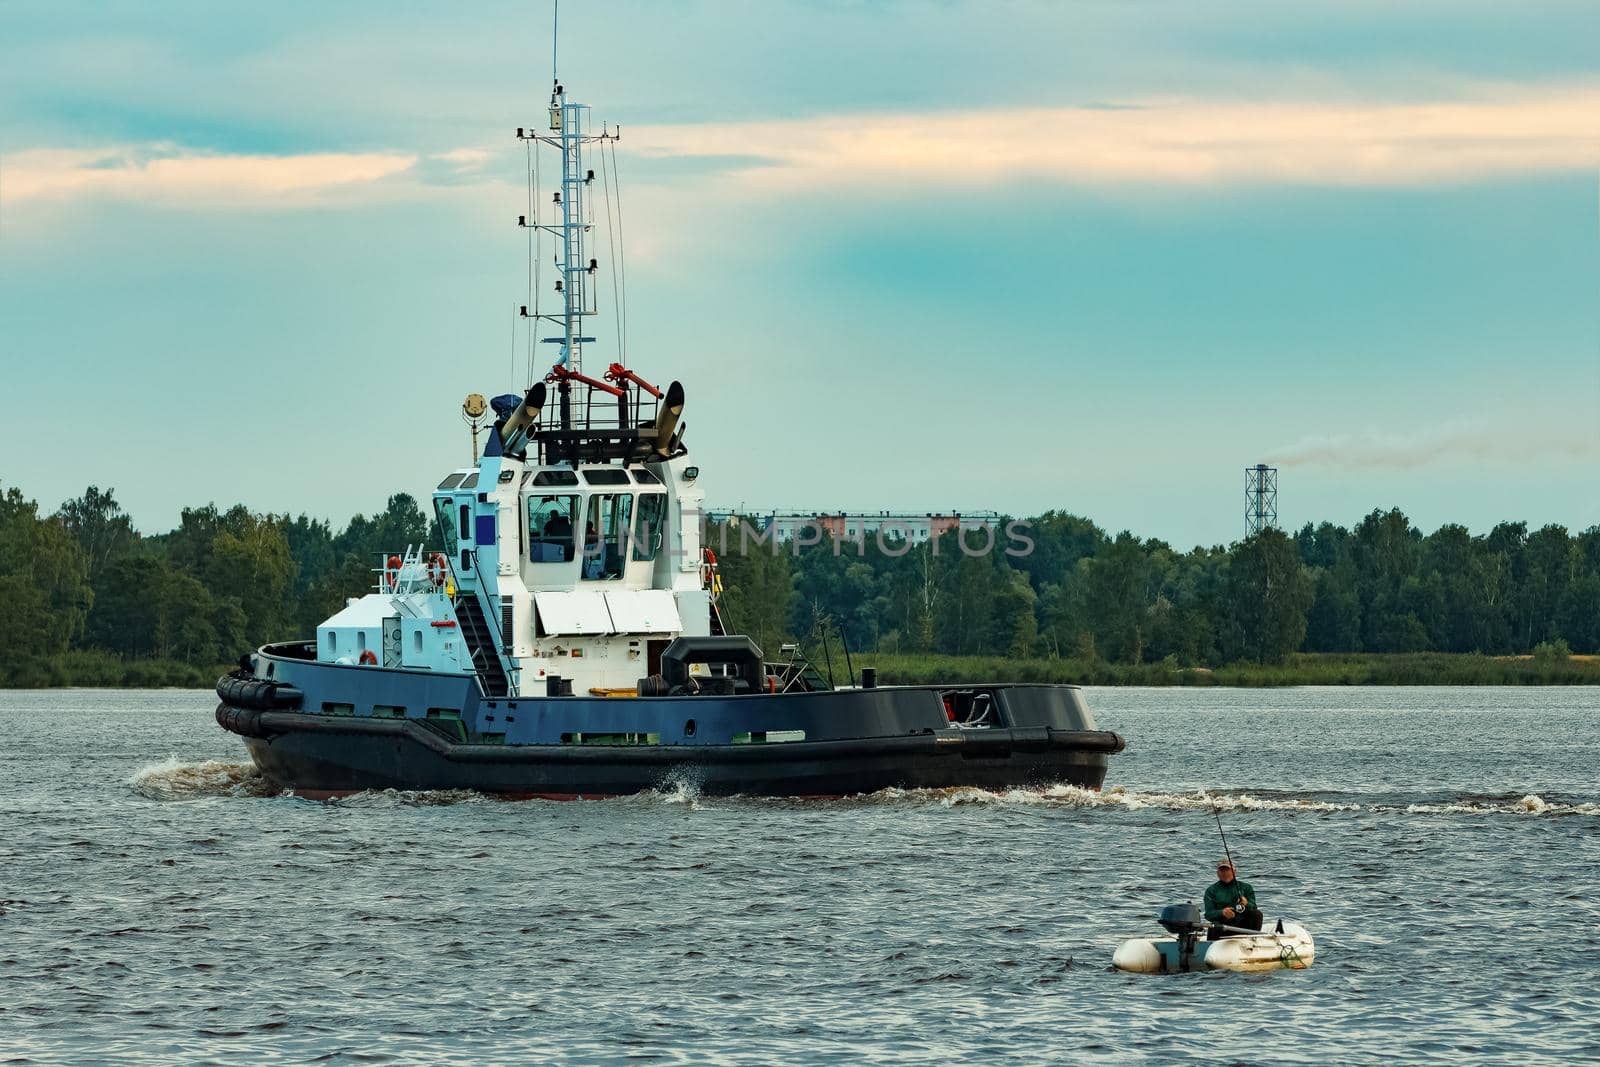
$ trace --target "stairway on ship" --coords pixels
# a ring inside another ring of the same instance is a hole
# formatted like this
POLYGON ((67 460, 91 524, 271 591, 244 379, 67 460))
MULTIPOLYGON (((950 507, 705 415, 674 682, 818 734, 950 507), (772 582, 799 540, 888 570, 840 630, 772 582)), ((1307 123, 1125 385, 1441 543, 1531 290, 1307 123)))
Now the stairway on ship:
POLYGON ((475 595, 471 593, 464 593, 454 600, 454 609, 460 628, 486 696, 491 697, 506 697, 509 692, 509 683, 498 652, 498 636, 488 625, 475 595))

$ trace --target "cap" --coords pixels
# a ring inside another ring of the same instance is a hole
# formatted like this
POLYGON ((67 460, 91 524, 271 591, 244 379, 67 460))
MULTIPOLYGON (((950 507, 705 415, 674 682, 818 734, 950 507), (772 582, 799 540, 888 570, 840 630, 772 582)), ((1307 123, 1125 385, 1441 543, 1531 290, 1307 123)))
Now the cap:
POLYGON ((1217 861, 1216 866, 1219 869, 1226 868, 1233 869, 1233 864, 1231 860, 1227 858, 1222 858, 1217 861))

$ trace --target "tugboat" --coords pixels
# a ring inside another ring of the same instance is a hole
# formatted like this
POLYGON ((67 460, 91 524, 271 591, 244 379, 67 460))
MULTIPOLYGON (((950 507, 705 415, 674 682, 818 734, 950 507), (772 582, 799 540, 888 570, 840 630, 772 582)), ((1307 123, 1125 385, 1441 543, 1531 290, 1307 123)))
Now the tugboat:
POLYGON ((585 147, 617 138, 608 127, 592 133, 587 106, 574 102, 557 79, 550 99, 548 130, 517 130, 519 140, 560 153, 560 180, 547 221, 525 215, 519 223, 555 240, 559 313, 522 310, 532 326, 551 322, 560 358, 524 394, 471 399, 464 413, 495 416, 480 458, 440 480, 432 500, 443 552, 413 546, 382 560, 375 592, 351 600, 309 639, 264 645, 218 682, 217 723, 243 737, 255 764, 269 780, 302 796, 325 797, 373 789, 466 789, 513 797, 598 798, 648 791, 680 779, 708 795, 841 796, 889 788, 1020 787, 1062 783, 1098 789, 1122 738, 1097 728, 1077 686, 1020 684, 879 686, 868 669, 857 686, 834 688, 789 648, 772 663, 749 638, 722 632, 715 559, 702 543, 703 489, 684 440, 685 389, 676 380, 662 389, 617 360, 596 377, 584 372, 585 318, 596 314, 585 202, 595 173, 584 166, 585 147))

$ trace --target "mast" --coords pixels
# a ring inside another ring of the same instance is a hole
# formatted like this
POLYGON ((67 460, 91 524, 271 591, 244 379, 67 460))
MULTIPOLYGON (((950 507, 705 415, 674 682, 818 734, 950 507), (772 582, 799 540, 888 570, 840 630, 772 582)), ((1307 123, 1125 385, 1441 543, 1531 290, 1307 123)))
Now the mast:
POLYGON ((599 263, 586 254, 587 235, 591 227, 585 216, 585 198, 595 174, 583 164, 584 145, 617 140, 620 134, 605 127, 597 134, 587 132, 590 107, 571 100, 558 77, 554 82, 548 110, 548 131, 517 129, 519 139, 533 140, 556 149, 561 155, 560 187, 552 196, 557 221, 546 224, 536 216, 522 223, 553 236, 557 245, 557 276, 554 287, 560 298, 560 314, 535 313, 529 317, 557 326, 560 334, 540 338, 541 343, 559 345, 552 371, 559 390, 562 429, 571 429, 571 376, 583 376, 583 345, 595 343, 595 337, 584 335, 583 320, 598 313, 596 294, 591 284, 599 263))
MULTIPOLYGON (((583 163, 585 146, 620 141, 620 129, 604 125, 599 132, 592 132, 589 107, 570 98, 555 69, 555 39, 552 43, 552 86, 547 123, 515 133, 533 149, 554 148, 562 157, 559 185, 545 205, 539 204, 537 164, 530 174, 530 214, 519 217, 519 224, 554 240, 556 277, 552 285, 559 298, 559 312, 542 313, 535 298, 533 308, 521 307, 532 328, 556 335, 539 337, 539 343, 560 346, 543 382, 556 388, 557 425, 532 430, 528 439, 537 442, 543 463, 642 462, 652 457, 671 458, 682 454, 682 388, 675 382, 665 393, 628 369, 620 360, 596 368, 597 374, 584 373, 585 346, 596 343, 584 330, 585 318, 598 314, 597 260, 589 255, 587 245, 593 221, 586 201, 596 174, 583 163)), ((602 168, 607 175, 605 200, 608 230, 620 265, 620 211, 612 221, 610 185, 615 184, 615 158, 608 169, 602 153, 602 168)), ((538 289, 537 252, 530 249, 530 293, 538 289)), ((613 268, 613 289, 620 288, 613 268)))
POLYGON ((521 222, 554 237, 557 251, 555 290, 560 298, 560 315, 529 315, 557 326, 560 333, 552 338, 538 338, 542 343, 560 346, 554 365, 581 374, 584 369, 584 347, 596 340, 584 335, 583 319, 599 313, 591 282, 599 263, 586 255, 590 226, 583 203, 596 174, 584 165, 584 145, 619 139, 619 133, 603 127, 601 133, 587 133, 590 107, 568 98, 565 85, 557 79, 550 90, 549 131, 517 129, 517 138, 546 144, 562 154, 562 184, 552 198, 556 219, 548 224, 535 216, 521 222))
POLYGON ((593 175, 583 169, 582 147, 586 139, 583 130, 589 107, 568 99, 563 84, 555 81, 549 108, 552 135, 541 139, 561 151, 562 163, 561 187, 555 198, 559 208, 560 225, 549 228, 560 241, 560 276, 556 287, 563 292, 562 336, 543 340, 561 345, 556 365, 582 373, 582 345, 594 339, 582 336, 582 319, 597 310, 588 299, 588 277, 595 269, 585 258, 585 239, 588 228, 584 220, 583 199, 593 175))

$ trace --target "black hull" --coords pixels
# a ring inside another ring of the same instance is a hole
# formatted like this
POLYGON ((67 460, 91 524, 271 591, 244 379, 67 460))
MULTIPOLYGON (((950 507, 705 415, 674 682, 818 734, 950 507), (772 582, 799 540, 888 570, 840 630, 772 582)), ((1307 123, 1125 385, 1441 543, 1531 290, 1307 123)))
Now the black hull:
POLYGON ((218 712, 241 722, 229 727, 244 736, 254 762, 270 780, 298 794, 316 797, 376 789, 419 790, 470 790, 507 796, 568 798, 620 796, 682 783, 706 795, 844 796, 895 788, 973 787, 995 789, 1065 784, 1098 790, 1104 780, 1108 756, 1124 747, 1118 735, 1100 731, 1070 731, 1045 727, 1003 728, 808 742, 733 745, 525 746, 462 744, 450 741, 415 720, 331 719, 290 712, 225 708, 218 712))

